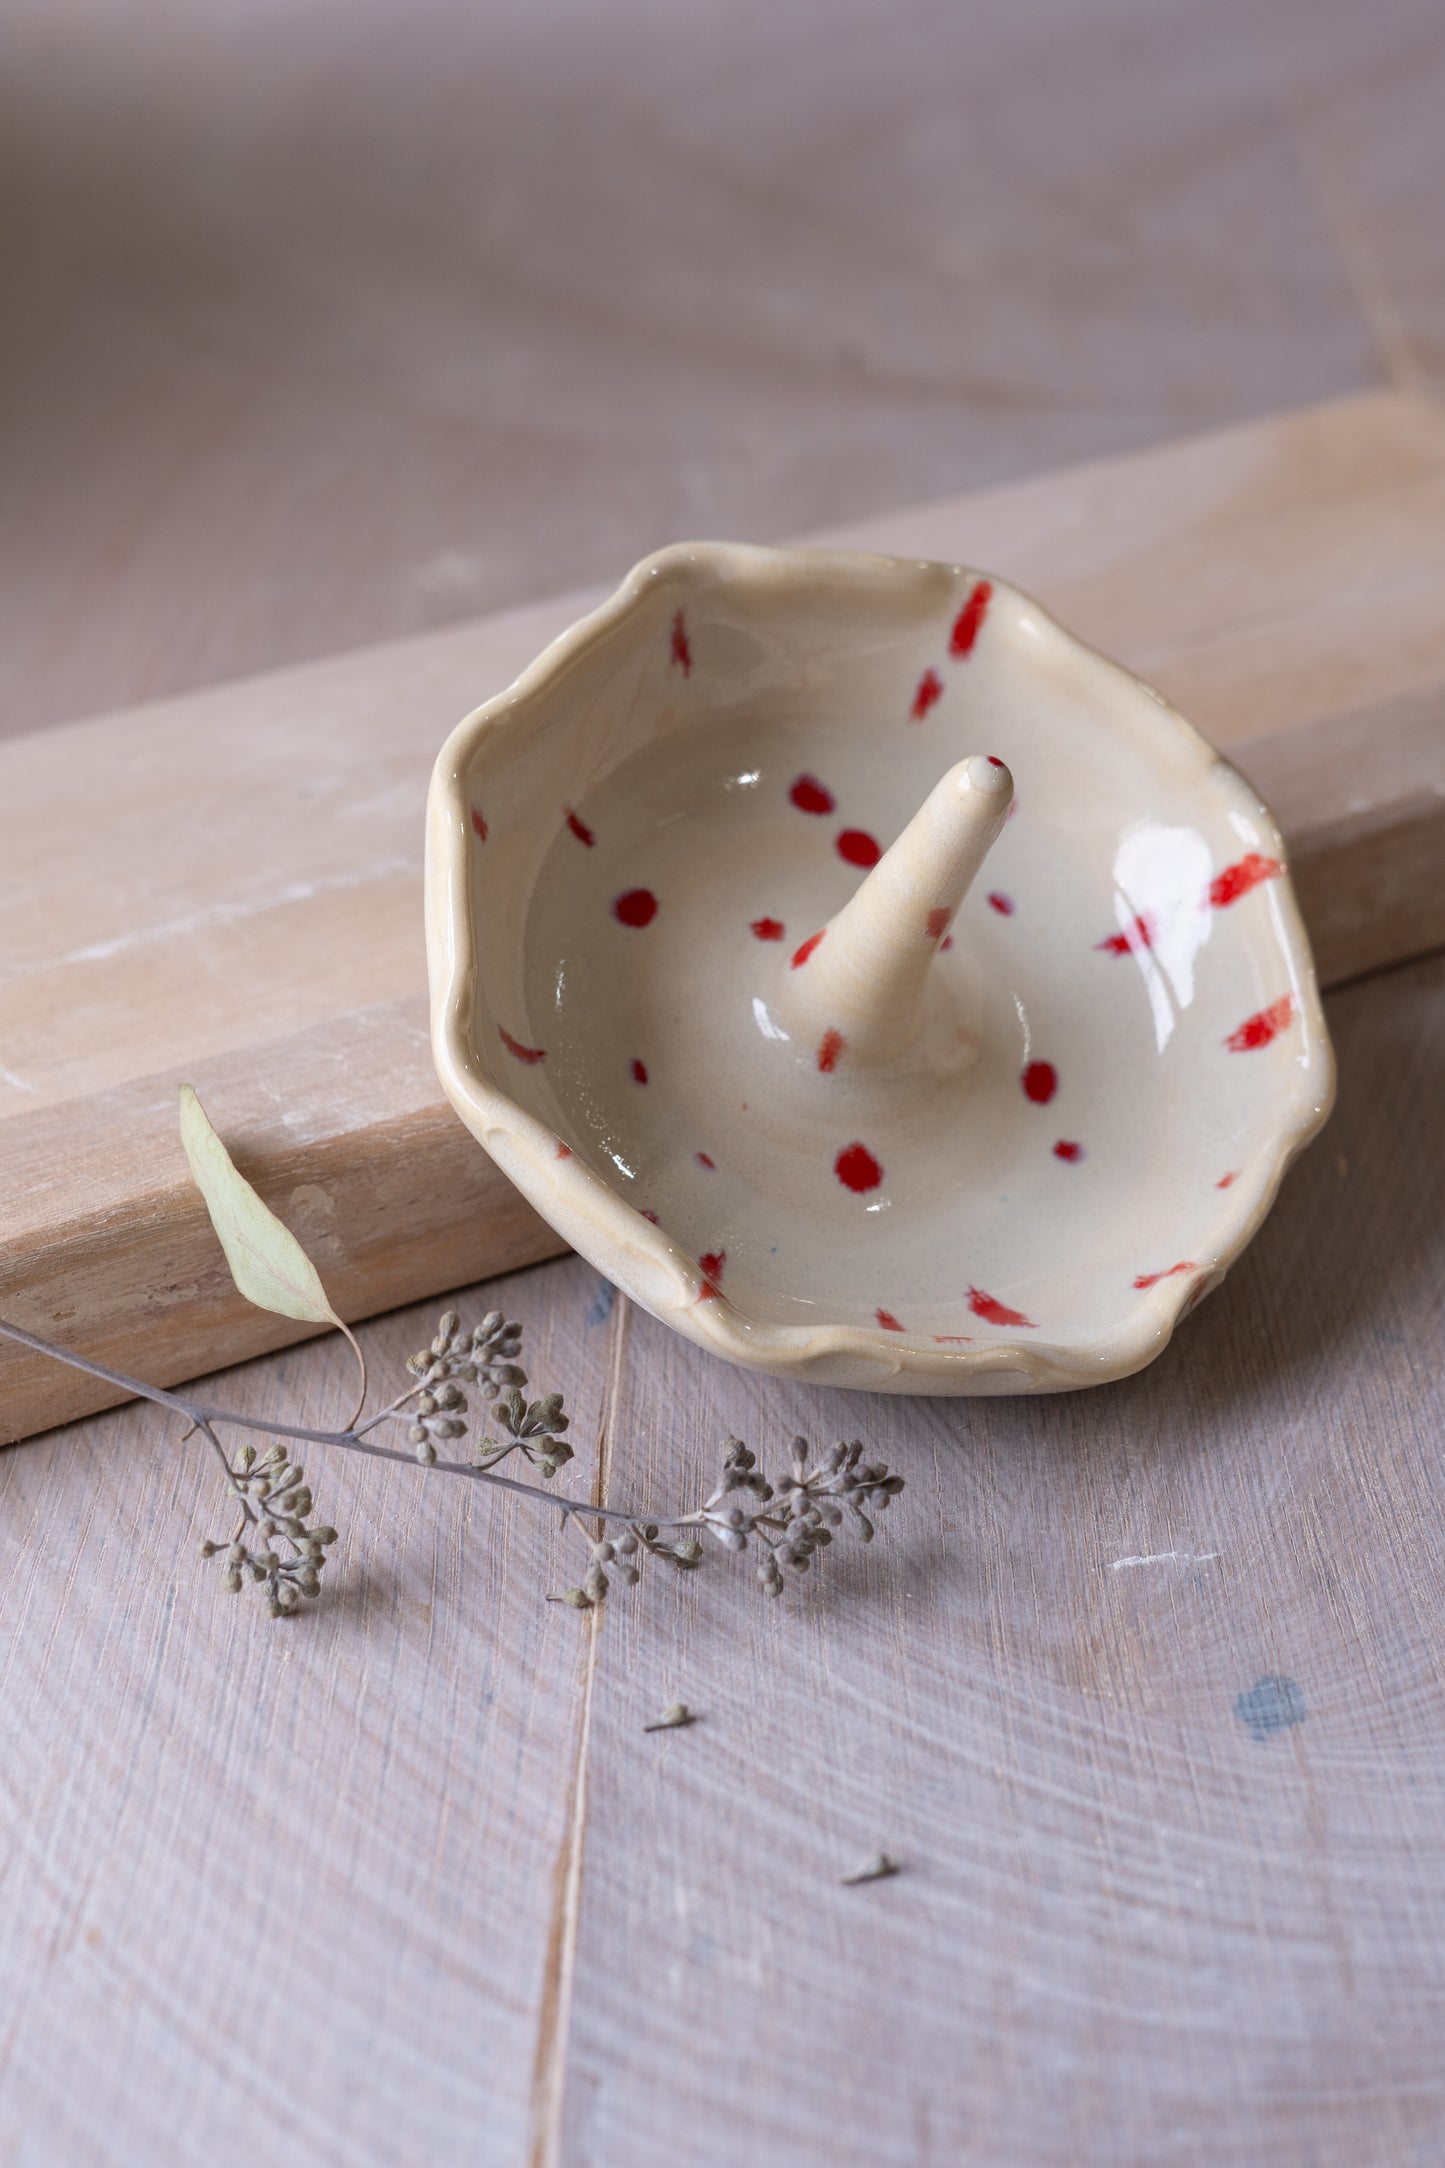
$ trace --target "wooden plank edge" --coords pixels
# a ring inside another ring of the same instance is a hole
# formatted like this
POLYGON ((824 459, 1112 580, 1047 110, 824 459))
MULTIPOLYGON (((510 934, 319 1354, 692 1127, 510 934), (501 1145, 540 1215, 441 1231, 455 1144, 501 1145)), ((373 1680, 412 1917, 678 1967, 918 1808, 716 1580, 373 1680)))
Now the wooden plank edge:
POLYGON ((1414 959, 1445 945, 1445 684, 1326 719, 1304 731, 1288 730, 1254 740, 1241 749, 1237 761, 1276 816, 1287 841, 1291 870, 1324 987, 1338 987, 1370 972, 1414 959))

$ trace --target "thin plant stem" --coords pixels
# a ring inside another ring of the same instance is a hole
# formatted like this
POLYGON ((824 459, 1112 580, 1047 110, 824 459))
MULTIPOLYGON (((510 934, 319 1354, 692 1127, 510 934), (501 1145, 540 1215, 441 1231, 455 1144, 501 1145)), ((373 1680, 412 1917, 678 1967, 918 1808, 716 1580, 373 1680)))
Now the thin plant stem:
MULTIPOLYGON (((233 1490, 230 1465, 211 1427, 218 1423, 345 1450, 414 1467, 418 1465, 414 1455, 372 1443, 357 1430, 323 1431, 200 1404, 97 1362, 0 1318, 0 1335, 180 1415, 207 1435, 219 1454, 233 1490)), ((541 1487, 493 1472, 491 1467, 437 1458, 431 1467, 442 1472, 468 1477, 561 1510, 564 1520, 579 1516, 626 1526, 638 1523, 672 1529, 696 1525, 701 1515, 660 1516, 565 1499, 541 1487)))

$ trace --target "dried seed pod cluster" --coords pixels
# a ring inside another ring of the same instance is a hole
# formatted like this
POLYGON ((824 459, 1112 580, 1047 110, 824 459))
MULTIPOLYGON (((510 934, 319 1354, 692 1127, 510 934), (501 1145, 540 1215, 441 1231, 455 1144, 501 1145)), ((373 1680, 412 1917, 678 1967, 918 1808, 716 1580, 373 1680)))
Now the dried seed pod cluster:
POLYGON ((285 1448, 276 1443, 261 1458, 250 1444, 242 1446, 228 1466, 232 1489, 243 1511, 240 1526, 230 1542, 205 1541, 200 1547, 203 1558, 222 1556, 227 1592, 239 1593, 247 1581, 265 1589, 268 1609, 273 1617, 295 1612, 303 1598, 317 1598, 328 1547, 338 1539, 334 1527, 308 1525, 314 1502, 302 1469, 291 1462, 285 1448))
POLYGON ((742 1441, 731 1437, 724 1441, 722 1479, 704 1505, 693 1513, 667 1523, 630 1522, 622 1534, 591 1538, 591 1556, 583 1584, 552 1599, 581 1610, 602 1602, 613 1579, 634 1586, 646 1556, 658 1556, 685 1570, 701 1563, 704 1545, 694 1536, 662 1532, 695 1529, 709 1533, 726 1551, 742 1555, 752 1543, 760 1555, 756 1575, 764 1594, 779 1595, 787 1572, 806 1572, 814 1559, 844 1527, 868 1542, 875 1532, 875 1517, 904 1489, 904 1479, 882 1463, 864 1463, 861 1441, 837 1444, 816 1468, 809 1466, 810 1448, 806 1438, 793 1439, 789 1472, 774 1485, 758 1467, 756 1456, 742 1441))

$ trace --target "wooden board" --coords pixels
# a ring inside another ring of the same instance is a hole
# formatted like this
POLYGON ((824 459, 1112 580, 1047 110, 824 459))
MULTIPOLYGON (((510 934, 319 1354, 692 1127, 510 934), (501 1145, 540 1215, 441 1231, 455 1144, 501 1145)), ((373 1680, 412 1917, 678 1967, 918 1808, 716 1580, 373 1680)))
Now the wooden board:
MULTIPOLYGON (((1432 959, 1331 996, 1341 1103, 1254 1246, 1149 1372, 1098 1391, 1035 1402, 903 1403, 760 1381, 721 1365, 609 1293, 575 1257, 460 1297, 468 1316, 499 1301, 527 1321, 537 1388, 566 1387, 575 1415, 571 1495, 652 1506, 696 1497, 730 1428, 774 1460, 790 1434, 862 1435, 910 1485, 871 1550, 845 1550, 773 1605, 718 1557, 690 1581, 656 1577, 591 1621, 542 1602, 578 1570, 553 1517, 410 1468, 306 1453, 319 1500, 343 1532, 333 1593, 294 1627, 221 1593, 192 1543, 215 1530, 218 1484, 207 1455, 155 1409, 131 1407, 0 1457, 0 1652, 7 1716, 0 1895, 0 2149, 21 2168, 241 2168, 261 2156, 283 2168, 738 2168, 1431 2168, 1445 2156, 1445 1697, 1439 1658, 1445 1483, 1440 1291, 1445 1282, 1445 960, 1432 959), (835 1876, 882 1846, 903 1862, 895 1881, 842 1889, 835 1876), (692 1731, 646 1736, 641 1726, 676 1697, 701 1713, 692 1731)), ((332 1339, 272 1357, 207 1386, 222 1405, 326 1423, 350 1398, 349 1355, 332 1339)), ((431 1326, 416 1310, 361 1328, 379 1388, 431 1326)))
MULTIPOLYGON (((439 634, 14 742, 0 752, 0 1135, 6 1179, 0 1217, 0 1307, 23 1323, 166 1382, 299 1336, 233 1296, 185 1172, 174 1130, 175 1081, 191 1077, 247 1170, 313 1249, 340 1308, 352 1318, 548 1253, 557 1244, 470 1144, 440 1099, 427 1058, 419 907, 420 811, 432 755, 453 718, 510 677, 582 605, 574 596, 439 634)), ((1441 773, 1445 676, 1445 416, 1423 401, 1375 395, 869 522, 826 539, 989 564, 1030 586, 1074 628, 1142 670, 1257 778, 1295 849, 1327 982, 1445 940, 1441 773)), ((106 1389, 0 1350, 0 1438, 106 1404, 106 1389)))

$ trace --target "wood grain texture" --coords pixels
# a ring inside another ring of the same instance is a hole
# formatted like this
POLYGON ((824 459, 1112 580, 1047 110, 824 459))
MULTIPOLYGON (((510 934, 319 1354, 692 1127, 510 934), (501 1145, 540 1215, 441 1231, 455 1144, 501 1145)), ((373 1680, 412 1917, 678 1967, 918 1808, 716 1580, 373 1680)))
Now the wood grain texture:
MULTIPOLYGON (((754 1381, 676 1340, 568 1259, 467 1297, 528 1318, 536 1380, 567 1385, 578 1416, 571 1488, 619 1502, 680 1500, 706 1481, 724 1431, 766 1445, 859 1432, 906 1471, 910 1488, 871 1550, 846 1550, 774 1605, 720 1559, 685 1581, 661 1573, 593 1622, 540 1601, 577 1569, 550 1519, 407 1469, 308 1459, 346 1537, 335 1593, 308 1621, 276 1627, 187 1554, 216 1497, 206 1464, 148 1409, 121 1410, 0 1457, 0 1630, 10 1722, 0 1959, 11 2015, 0 2051, 0 2133, 18 2168, 59 2161, 392 2163, 868 2168, 1150 2168, 1169 2158, 1235 2168, 1423 2168, 1445 2148, 1445 1693, 1436 1656, 1445 1490, 1439 1338, 1445 1262, 1445 960, 1367 980, 1330 1000, 1342 1095, 1326 1139, 1293 1171, 1263 1235, 1151 1371, 1096 1392, 1013 1404, 898 1403, 754 1381), (849 1890, 834 1878, 880 1846, 903 1862, 896 1879, 849 1890), (641 1725, 677 1697, 700 1712, 690 1731, 646 1736, 641 1725)), ((239 1406, 331 1413, 349 1385, 344 1351, 322 1341, 230 1375, 211 1390, 239 1406)), ((416 1313, 363 1329, 378 1376, 395 1367, 426 1327, 416 1313)))
MULTIPOLYGON (((575 596, 415 641, 16 741, 0 752, 0 1132, 10 1176, 0 1215, 0 1302, 16 1320, 52 1338, 83 1329, 88 1352, 162 1382, 299 1337, 226 1291, 186 1177, 174 1129, 175 1083, 193 1080, 265 1196, 313 1237, 333 1296, 352 1319, 553 1250, 556 1242, 466 1139, 442 1099, 427 1059, 419 901, 422 803, 430 761, 453 718, 510 677, 581 606, 575 596)), ((1445 940, 1445 413, 1415 400, 1380 394, 870 522, 842 540, 1005 567, 1087 637, 1144 670, 1259 781, 1300 857, 1322 974, 1328 983, 1445 940)), ((0 1437, 107 1404, 108 1389, 76 1377, 58 1399, 41 1362, 0 1349, 0 1437)))

